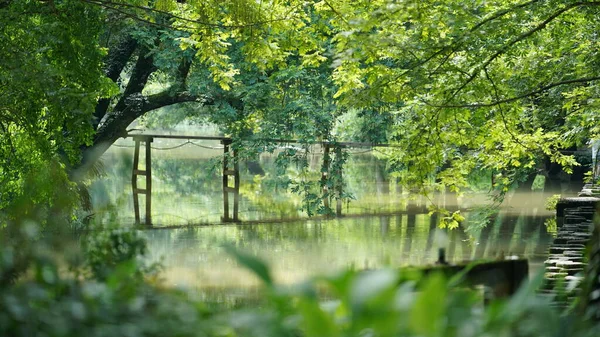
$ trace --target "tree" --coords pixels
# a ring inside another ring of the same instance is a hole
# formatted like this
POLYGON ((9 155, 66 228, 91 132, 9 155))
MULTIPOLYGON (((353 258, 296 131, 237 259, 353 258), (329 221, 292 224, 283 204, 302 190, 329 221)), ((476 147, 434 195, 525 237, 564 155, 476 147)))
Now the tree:
POLYGON ((568 169, 576 164, 572 157, 562 154, 560 150, 582 145, 589 139, 597 136, 596 113, 599 74, 596 23, 599 2, 593 1, 534 1, 462 1, 410 2, 375 1, 356 2, 340 1, 324 1, 331 12, 337 14, 337 33, 334 39, 338 57, 333 78, 340 87, 336 95, 345 104, 351 106, 368 106, 374 102, 403 103, 402 108, 396 110, 401 120, 396 127, 395 137, 401 147, 395 154, 396 160, 403 163, 408 172, 405 177, 408 182, 421 182, 438 173, 444 184, 458 188, 466 185, 466 176, 475 169, 487 169, 502 173, 500 180, 506 185, 511 183, 517 171, 534 170, 546 157, 568 169), (445 163, 447 168, 442 172, 437 172, 445 163))
POLYGON ((104 97, 116 92, 115 88, 102 74, 103 51, 97 47, 97 40, 103 27, 99 8, 92 8, 79 2, 69 1, 48 3, 19 1, 2 1, 0 5, 0 46, 0 137, 0 208, 24 192, 28 194, 27 202, 56 204, 58 186, 70 187, 61 163, 78 160, 80 144, 91 144, 93 130, 89 124, 89 116, 99 97, 104 97), (24 183, 28 179, 46 179, 34 190, 25 190, 24 183))
POLYGON ((403 170, 405 183, 420 183, 438 175, 442 184, 459 189, 467 184, 466 176, 474 170, 492 170, 505 188, 523 172, 534 171, 547 159, 567 168, 577 165, 572 157, 562 154, 560 150, 580 145, 597 135, 596 116, 598 68, 597 39, 594 25, 599 3, 594 1, 539 0, 525 1, 461 1, 413 2, 327 0, 311 3, 293 0, 285 2, 227 1, 130 1, 84 0, 42 1, 3 0, 0 6, 2 21, 2 55, 0 104, 2 117, 3 184, 14 185, 10 190, 17 191, 24 173, 52 158, 70 166, 71 178, 77 178, 134 120, 157 108, 188 102, 201 106, 214 106, 212 116, 237 132, 254 133, 261 129, 322 139, 329 137, 332 121, 347 109, 394 123, 391 139, 399 145, 392 155, 394 166, 403 170), (281 99, 280 107, 269 103, 281 99))
MULTIPOLYGON (((200 105, 210 105, 222 99, 236 105, 240 98, 226 93, 235 83, 239 70, 233 67, 228 51, 234 42, 242 43, 241 55, 263 72, 282 62, 286 54, 278 43, 294 44, 294 49, 303 44, 288 35, 276 39, 278 33, 302 23, 293 17, 304 14, 301 6, 276 3, 263 4, 245 0, 196 2, 155 1, 149 2, 79 0, 37 1, 6 0, 0 3, 0 18, 4 24, 0 32, 2 44, 0 70, 0 120, 1 124, 0 147, 2 154, 2 206, 24 192, 23 184, 26 176, 36 176, 50 161, 68 169, 71 179, 78 179, 110 144, 125 133, 127 126, 148 111, 183 102, 196 102, 200 105), (193 82, 197 77, 207 77, 220 86, 220 90, 204 86, 207 81, 193 82), (151 82, 162 84, 161 90, 148 89, 151 82)), ((69 181, 63 173, 61 178, 67 186, 69 181)), ((37 201, 53 199, 47 194, 37 201)))
MULTIPOLYGON (((298 71, 304 71, 307 64, 321 71, 330 64, 334 69, 330 79, 324 78, 321 83, 333 80, 337 92, 329 103, 338 114, 348 108, 379 111, 374 116, 384 118, 390 110, 395 116, 395 131, 392 138, 400 146, 391 157, 402 170, 405 183, 419 185, 437 176, 442 184, 457 189, 467 185, 467 176, 475 170, 490 170, 496 174, 496 180, 504 191, 514 182, 540 170, 553 174, 549 163, 556 163, 569 171, 576 163, 572 156, 562 154, 563 150, 583 145, 598 132, 595 122, 596 83, 598 75, 595 25, 598 3, 594 1, 561 1, 555 0, 471 2, 447 1, 418 3, 387 1, 330 1, 318 2, 298 8, 289 3, 293 19, 279 25, 269 22, 268 32, 258 38, 253 32, 250 37, 228 27, 211 27, 211 30, 238 41, 223 49, 217 58, 231 60, 230 50, 239 50, 244 60, 256 67, 255 79, 264 74, 271 80, 297 74, 290 66, 301 66, 298 71)), ((253 83, 245 82, 247 89, 207 94, 204 104, 223 98, 227 105, 245 113, 232 116, 239 121, 253 120, 258 124, 282 126, 277 120, 288 120, 285 110, 270 109, 270 113, 258 106, 261 100, 249 99, 252 93, 260 92, 264 79, 253 83)), ((215 81, 227 89, 244 76, 235 74, 240 64, 218 62, 210 55, 199 57, 218 66, 207 66, 215 81)), ((188 30, 191 35, 181 40, 205 55, 206 43, 188 30)), ((171 95, 160 95, 172 99, 177 97, 172 89, 171 95)))

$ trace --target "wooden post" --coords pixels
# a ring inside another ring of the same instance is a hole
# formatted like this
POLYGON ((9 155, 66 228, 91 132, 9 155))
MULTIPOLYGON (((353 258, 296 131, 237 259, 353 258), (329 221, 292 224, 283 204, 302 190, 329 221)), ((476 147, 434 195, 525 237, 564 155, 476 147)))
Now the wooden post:
POLYGON ((145 224, 150 226, 152 222, 151 217, 151 193, 152 189, 151 172, 151 145, 153 138, 151 137, 142 135, 134 137, 135 145, 132 173, 132 186, 134 207, 135 221, 136 225, 140 223, 139 194, 145 194, 146 198, 145 213, 145 224), (145 142, 145 170, 140 170, 139 167, 140 145, 141 142, 145 142), (137 177, 141 175, 146 177, 146 188, 142 189, 138 188, 137 181, 137 177))
POLYGON ((223 167, 222 185, 223 191, 223 202, 224 208, 222 221, 226 222, 230 221, 229 212, 228 178, 228 158, 229 146, 230 142, 225 140, 221 142, 224 146, 223 167))
POLYGON ((239 214, 239 197, 240 181, 239 166, 237 154, 237 151, 233 151, 234 171, 234 192, 233 190, 234 195, 233 216, 233 221, 235 222, 239 221, 238 212, 239 214))
POLYGON ((337 178, 335 179, 339 179, 336 188, 336 194, 337 198, 336 203, 336 216, 342 216, 342 196, 343 182, 342 171, 341 169, 337 172, 337 178))
POLYGON ((324 148, 323 157, 323 161, 321 170, 322 172, 321 180, 322 190, 323 201, 325 209, 329 209, 330 205, 330 199, 328 186, 328 182, 330 166, 330 149, 329 144, 323 144, 324 148))
POLYGON ((145 163, 146 185, 146 211, 145 222, 147 226, 151 226, 152 222, 151 217, 152 190, 151 163, 151 144, 153 140, 150 136, 145 139, 146 143, 145 163))
POLYGON ((139 161, 140 138, 134 138, 135 143, 135 147, 133 160, 132 179, 133 204, 134 208, 135 220, 135 224, 139 226, 140 220, 139 201, 137 183, 137 176, 139 161))
POLYGON ((336 216, 342 216, 342 210, 343 176, 342 167, 339 163, 343 161, 343 154, 341 146, 342 145, 336 144, 334 150, 336 160, 337 164, 333 167, 335 171, 333 173, 334 177, 333 181, 335 182, 333 187, 335 192, 336 204, 336 216))
POLYGON ((223 222, 239 222, 239 193, 240 183, 239 166, 236 151, 232 150, 233 169, 230 169, 228 155, 230 151, 231 139, 226 139, 221 142, 224 146, 223 171, 222 181, 223 187, 223 199, 224 211, 222 219, 223 222), (229 208, 229 192, 233 193, 233 215, 230 217, 229 208), (234 187, 229 186, 229 176, 234 176, 234 187))

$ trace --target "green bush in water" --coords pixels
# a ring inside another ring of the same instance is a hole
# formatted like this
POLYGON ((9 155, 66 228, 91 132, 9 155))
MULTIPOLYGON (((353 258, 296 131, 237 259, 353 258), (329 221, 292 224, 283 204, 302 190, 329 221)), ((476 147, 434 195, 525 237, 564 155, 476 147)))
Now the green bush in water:
POLYGON ((160 267, 156 265, 146 266, 138 260, 146 254, 147 249, 146 244, 146 240, 139 235, 136 231, 118 228, 106 228, 86 237, 85 244, 85 264, 92 277, 99 280, 107 280, 116 273, 121 266, 131 264, 133 269, 130 274, 132 281, 136 282, 143 281, 144 276, 157 272, 160 267))

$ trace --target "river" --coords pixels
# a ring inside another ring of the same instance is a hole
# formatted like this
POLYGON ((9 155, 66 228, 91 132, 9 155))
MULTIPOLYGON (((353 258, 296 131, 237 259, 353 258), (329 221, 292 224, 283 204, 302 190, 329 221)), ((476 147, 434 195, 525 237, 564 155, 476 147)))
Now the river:
MULTIPOLYGON (((309 218, 302 210, 302 198, 277 186, 273 168, 274 156, 260 159, 266 175, 253 175, 245 169, 242 173, 240 218, 246 221, 239 224, 219 224, 222 214, 221 180, 218 169, 219 144, 204 144, 193 151, 173 152, 153 150, 153 223, 159 228, 142 231, 148 239, 148 262, 161 262, 164 267, 163 280, 166 286, 181 288, 206 301, 234 304, 256 296, 260 285, 256 277, 240 266, 222 248, 227 243, 259 257, 268 263, 276 282, 283 284, 297 283, 312 277, 351 268, 362 269, 432 264, 436 261, 438 248, 444 248, 448 259, 453 262, 483 258, 496 259, 514 255, 530 259, 530 268, 535 271, 543 265, 547 248, 553 237, 553 228, 547 226, 554 213, 543 208, 546 195, 541 191, 510 193, 503 204, 496 210, 485 208, 490 202, 484 193, 470 193, 457 197, 451 194, 440 194, 430 198, 418 197, 402 191, 385 171, 385 162, 370 153, 359 152, 350 155, 344 176, 347 190, 356 199, 344 204, 342 218, 309 218), (439 229, 439 215, 428 215, 426 207, 433 202, 451 209, 461 208, 466 220, 456 229, 439 229)), ((106 173, 94 182, 91 191, 98 220, 105 222, 115 221, 125 224, 133 223, 131 188, 131 149, 128 143, 123 142, 103 156, 106 173)), ((319 156, 310 165, 316 172, 309 177, 318 180, 319 156)), ((155 144, 156 148, 169 148, 172 144, 155 144)), ((473 183, 485 185, 485 177, 473 183)))

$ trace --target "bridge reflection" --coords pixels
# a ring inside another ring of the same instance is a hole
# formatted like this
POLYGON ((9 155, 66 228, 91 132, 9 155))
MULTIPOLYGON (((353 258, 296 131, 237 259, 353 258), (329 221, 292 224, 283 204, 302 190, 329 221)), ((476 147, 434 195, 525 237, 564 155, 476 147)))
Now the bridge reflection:
POLYGON ((248 295, 243 290, 253 291, 259 282, 252 274, 241 268, 220 248, 225 244, 230 244, 261 257, 268 262, 277 281, 286 284, 299 282, 312 276, 346 268, 367 269, 371 268, 427 265, 436 261, 438 247, 446 248, 448 260, 455 263, 466 260, 479 259, 501 259, 512 254, 528 258, 534 271, 542 266, 552 235, 546 231, 542 220, 546 218, 531 212, 520 212, 516 214, 501 212, 493 216, 488 225, 478 230, 469 229, 469 213, 464 225, 450 231, 437 229, 438 217, 425 214, 405 214, 299 221, 283 223, 241 224, 222 226, 191 227, 178 229, 146 231, 149 241, 150 260, 157 261, 162 256, 166 268, 167 284, 174 286, 181 286, 208 299, 214 297, 232 296, 231 300, 248 295))

